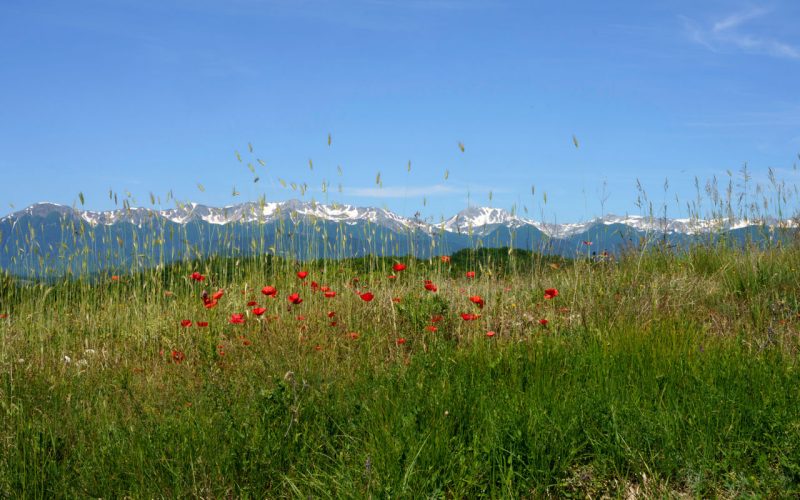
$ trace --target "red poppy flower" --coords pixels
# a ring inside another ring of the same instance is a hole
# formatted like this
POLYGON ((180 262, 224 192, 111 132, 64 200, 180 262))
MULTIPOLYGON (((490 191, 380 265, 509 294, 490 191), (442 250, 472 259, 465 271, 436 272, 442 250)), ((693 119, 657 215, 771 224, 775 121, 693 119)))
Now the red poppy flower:
POLYGON ((479 308, 483 308, 485 304, 485 302, 483 298, 479 296, 475 295, 477 296, 473 296, 469 297, 469 299, 472 303, 476 304, 479 308))
POLYGON ((395 263, 392 268, 395 272, 399 272, 404 270, 406 269, 406 265, 402 263, 395 263))
POLYGON ((495 336, 496 334, 496 332, 492 331, 487 331, 486 336, 490 338, 495 336))
POLYGON ((291 303, 296 305, 302 303, 304 299, 300 298, 300 297, 298 293, 293 293, 287 297, 287 300, 291 303))
POLYGON ((336 292, 334 291, 329 291, 331 290, 324 292, 324 297, 328 298, 332 298, 336 296, 336 292))
POLYGON ((401 303, 402 301, 403 300, 399 297, 394 297, 393 299, 392 297, 392 302, 395 303, 401 303))
POLYGON ((180 321, 180 323, 182 327, 189 327, 192 325, 192 321, 187 319, 185 319, 180 321))
POLYGON ((311 285, 312 290, 316 291, 317 290, 319 289, 319 285, 317 282, 313 281, 312 281, 310 287, 311 285))
POLYGON ((305 321, 306 319, 306 317, 301 315, 298 315, 296 318, 297 321, 305 321))
POLYGON ((469 278, 474 278, 475 276, 475 272, 473 271, 470 271, 466 272, 466 277, 469 278))
POLYGON ((243 313, 235 313, 231 315, 230 319, 230 323, 233 324, 243 324, 245 321, 245 317, 243 313))
POLYGON ((198 272, 193 272, 190 276, 191 279, 195 281, 200 282, 204 281, 207 278, 198 272))
POLYGON ((451 261, 451 257, 449 256, 441 256, 441 262, 444 263, 450 263, 451 261))
POLYGON ((549 300, 554 298, 559 295, 559 293, 557 289, 553 288, 549 288, 544 291, 544 298, 549 300))
POLYGON ((320 351, 322 350, 322 346, 320 345, 316 345, 315 348, 316 351, 320 351))
POLYGON ((250 307, 258 305, 256 301, 248 301, 247 306, 248 307, 250 307))
POLYGON ((0 314, 0 319, 4 319, 8 318, 8 314, 4 313, 2 314, 0 314))
POLYGON ((548 324, 548 320, 544 318, 543 318, 538 321, 538 322, 540 325, 545 326, 548 324))
POLYGON ((351 332, 347 335, 353 340, 355 340, 359 338, 359 334, 355 332, 351 332))
POLYGON ((480 318, 480 315, 472 313, 462 313, 461 316, 463 320, 467 321, 471 321, 476 320, 480 318))
POLYGON ((335 321, 333 321, 329 323, 329 326, 332 327, 336 327, 338 323, 335 321))
POLYGON ((219 300, 224 294, 225 293, 224 290, 219 290, 212 295, 212 300, 219 300))
POLYGON ((437 327, 433 325, 428 325, 427 327, 426 325, 426 330, 431 332, 435 332, 437 331, 437 327))
POLYGON ((275 287, 271 286, 266 286, 262 288, 261 293, 267 296, 274 297, 275 297, 277 293, 277 289, 275 287))
POLYGON ((171 353, 171 357, 173 361, 177 364, 180 364, 185 359, 185 355, 183 352, 176 350, 172 350, 171 353))
POLYGON ((297 273, 297 277, 301 279, 305 279, 309 273, 306 271, 301 271, 297 273))
POLYGON ((371 292, 365 292, 367 293, 360 294, 361 299, 365 301, 365 302, 369 302, 373 300, 374 296, 371 292))
POLYGON ((431 322, 438 322, 444 319, 442 315, 433 315, 431 318, 431 322))
POLYGON ((393 280, 397 278, 397 276, 395 275, 388 275, 387 277, 388 279, 392 279, 393 280))
POLYGON ((257 316, 261 316, 266 312, 266 308, 261 307, 257 307, 253 309, 252 308, 252 313, 257 316))
POLYGON ((204 321, 200 321, 196 322, 196 327, 208 327, 209 323, 204 321))
POLYGON ((432 292, 436 292, 438 290, 434 283, 433 282, 429 280, 425 280, 425 286, 424 284, 425 289, 432 292))
POLYGON ((396 340, 396 344, 399 345, 397 346, 405 344, 407 342, 406 339, 401 337, 396 340))
POLYGON ((324 286, 324 285, 320 287, 320 291, 325 292, 331 291, 329 286, 324 286))
POLYGON ((329 318, 333 318, 335 315, 336 314, 335 311, 329 311, 327 314, 327 315, 329 318))
POLYGON ((212 309, 214 307, 218 304, 218 301, 216 300, 210 300, 205 302, 204 303, 204 307, 208 309, 212 309))
POLYGON ((120 279, 121 278, 117 275, 112 275, 111 277, 111 281, 118 282, 120 279))

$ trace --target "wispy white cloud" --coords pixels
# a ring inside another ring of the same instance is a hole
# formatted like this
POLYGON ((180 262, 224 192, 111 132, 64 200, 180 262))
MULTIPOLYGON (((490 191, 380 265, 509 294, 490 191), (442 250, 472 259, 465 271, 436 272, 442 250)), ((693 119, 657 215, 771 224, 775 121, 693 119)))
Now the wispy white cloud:
POLYGON ((686 35, 692 41, 714 52, 723 52, 727 50, 737 50, 752 54, 761 54, 784 59, 800 60, 800 47, 787 42, 749 32, 744 30, 751 21, 768 16, 773 11, 760 7, 756 7, 746 10, 732 13, 708 24, 702 24, 690 18, 682 18, 686 35))
POLYGON ((345 188, 346 193, 351 196, 357 197, 376 198, 400 198, 437 195, 443 196, 462 194, 466 192, 454 187, 442 184, 437 184, 428 186, 394 187, 365 187, 345 188))

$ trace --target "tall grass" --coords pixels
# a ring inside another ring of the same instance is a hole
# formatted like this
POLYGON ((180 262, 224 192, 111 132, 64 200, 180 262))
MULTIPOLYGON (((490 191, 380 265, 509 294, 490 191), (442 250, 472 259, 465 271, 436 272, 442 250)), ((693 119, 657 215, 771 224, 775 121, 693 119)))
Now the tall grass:
MULTIPOLYGON (((342 259, 352 248, 335 229, 313 221, 301 227, 307 238, 290 235, 272 240, 258 233, 243 243, 219 228, 194 240, 223 239, 231 254, 203 258, 200 249, 165 241, 188 241, 188 235, 152 231, 146 240, 115 242, 75 226, 63 233, 78 242, 78 255, 60 255, 73 272, 29 281, 0 277, 0 494, 5 497, 358 497, 723 496, 797 496, 800 492, 800 298, 800 245, 734 247, 717 238, 679 253, 652 242, 608 258, 547 256, 541 251, 475 248, 440 259, 438 247, 428 259, 378 257, 377 253, 407 254, 409 249, 367 225, 361 237, 364 258, 342 259), (129 263, 127 267, 92 274, 89 259, 129 263), (224 291, 215 308, 206 308, 200 295, 224 291), (157 256, 152 260, 120 260, 120 251, 157 256), (267 284, 279 289, 275 298, 260 293, 267 284), (304 302, 291 305, 286 296, 297 292, 304 302), (235 313, 245 314, 243 325, 230 322, 235 313), (544 298, 550 288, 559 290, 556 298, 544 298), (317 285, 337 292, 329 299, 317 285), (480 315, 468 322, 461 313, 480 315)), ((719 197, 709 188, 713 206, 735 203, 735 196, 719 197)), ((44 259, 43 254, 20 252, 20 259, 44 259)))

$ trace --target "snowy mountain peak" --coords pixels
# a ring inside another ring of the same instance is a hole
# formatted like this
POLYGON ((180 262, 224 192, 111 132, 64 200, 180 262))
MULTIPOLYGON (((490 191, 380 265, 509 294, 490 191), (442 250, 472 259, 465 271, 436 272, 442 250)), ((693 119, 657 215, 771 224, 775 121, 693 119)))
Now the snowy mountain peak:
POLYGON ((463 210, 443 223, 442 226, 446 231, 455 232, 465 232, 472 231, 479 234, 490 231, 498 226, 503 226, 511 228, 517 228, 525 225, 538 226, 535 222, 516 216, 505 210, 500 208, 482 207, 473 206, 463 210))

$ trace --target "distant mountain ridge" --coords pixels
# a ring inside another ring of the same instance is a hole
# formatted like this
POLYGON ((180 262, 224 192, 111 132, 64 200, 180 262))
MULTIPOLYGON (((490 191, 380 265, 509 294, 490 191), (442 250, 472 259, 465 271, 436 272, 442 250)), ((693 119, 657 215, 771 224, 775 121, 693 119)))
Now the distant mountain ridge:
POLYGON ((750 241, 760 243, 793 238, 796 224, 769 219, 761 221, 734 220, 662 219, 633 215, 626 216, 606 215, 586 222, 558 224, 535 221, 500 208, 472 206, 438 223, 405 217, 380 208, 290 200, 283 202, 249 202, 220 208, 191 203, 164 210, 130 207, 106 211, 89 211, 52 203, 37 203, 0 219, 0 268, 19 274, 77 272, 78 263, 84 269, 124 268, 134 263, 153 265, 182 258, 199 258, 214 254, 252 255, 261 252, 300 258, 353 257, 368 255, 413 255, 424 258, 479 246, 510 247, 569 256, 607 251, 611 253, 657 241, 674 247, 726 238, 736 242, 750 241))
POLYGON ((45 216, 52 213, 77 216, 91 225, 110 225, 125 222, 139 225, 151 221, 153 217, 161 217, 177 224, 199 221, 217 225, 254 222, 269 223, 283 216, 312 217, 321 220, 350 224, 369 222, 397 230, 404 229, 421 229, 431 233, 442 229, 447 232, 460 233, 472 231, 478 234, 485 234, 500 226, 515 229, 526 226, 534 227, 552 238, 565 238, 584 231, 591 226, 599 224, 621 224, 642 231, 651 231, 691 235, 706 232, 739 229, 751 226, 773 226, 794 227, 793 223, 788 222, 780 223, 777 219, 755 220, 740 219, 732 221, 728 218, 711 220, 691 218, 668 219, 636 215, 620 216, 609 214, 580 223, 548 223, 521 217, 501 208, 471 206, 440 223, 430 223, 420 220, 401 216, 385 209, 338 204, 325 204, 295 200, 264 203, 250 202, 218 208, 195 203, 184 204, 176 208, 161 210, 142 207, 134 207, 103 211, 89 211, 48 202, 37 203, 24 209, 1 218, 0 222, 15 219, 25 215, 45 216))

